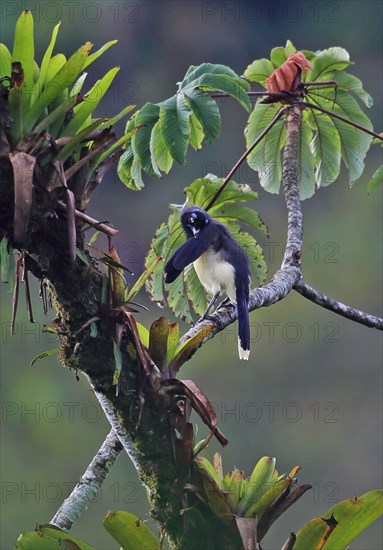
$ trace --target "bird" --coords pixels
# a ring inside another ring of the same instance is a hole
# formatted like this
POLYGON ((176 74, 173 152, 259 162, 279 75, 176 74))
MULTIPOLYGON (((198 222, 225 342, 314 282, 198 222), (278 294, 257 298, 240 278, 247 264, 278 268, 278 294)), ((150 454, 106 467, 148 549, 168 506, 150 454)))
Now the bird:
POLYGON ((236 241, 226 226, 213 218, 203 209, 194 205, 186 206, 181 212, 180 219, 182 227, 187 239, 173 254, 165 265, 165 283, 169 284, 176 280, 185 268, 192 263, 199 279, 205 290, 213 296, 200 320, 206 319, 211 308, 221 293, 225 293, 231 302, 236 302, 238 314, 238 349, 239 359, 248 360, 250 352, 250 329, 248 309, 251 271, 248 257, 244 250, 236 241))

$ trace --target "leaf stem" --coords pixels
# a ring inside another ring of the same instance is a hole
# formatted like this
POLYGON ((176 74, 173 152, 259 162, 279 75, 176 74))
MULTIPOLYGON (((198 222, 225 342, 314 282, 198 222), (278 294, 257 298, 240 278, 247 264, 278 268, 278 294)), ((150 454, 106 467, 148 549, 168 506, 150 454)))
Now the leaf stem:
POLYGON ((383 137, 375 132, 353 121, 342 116, 332 112, 319 106, 309 102, 302 102, 301 105, 309 107, 318 110, 321 112, 326 114, 331 117, 338 119, 374 137, 379 140, 383 141, 383 137))
POLYGON ((207 206, 205 210, 207 211, 211 208, 218 198, 233 175, 248 156, 252 151, 260 142, 267 134, 283 115, 285 112, 285 108, 281 108, 269 124, 261 133, 257 138, 249 147, 235 164, 226 177, 221 186, 214 195, 207 206))

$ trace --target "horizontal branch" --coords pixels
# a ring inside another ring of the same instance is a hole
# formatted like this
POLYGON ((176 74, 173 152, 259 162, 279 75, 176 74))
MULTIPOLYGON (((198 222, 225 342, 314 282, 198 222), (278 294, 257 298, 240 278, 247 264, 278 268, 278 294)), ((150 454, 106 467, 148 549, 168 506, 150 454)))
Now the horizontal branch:
MULTIPOLYGON (((249 311, 251 311, 274 304, 286 297, 288 293, 292 290, 301 276, 300 269, 296 267, 286 267, 276 272, 271 282, 261 287, 256 288, 250 292, 249 299, 249 311)), ((180 344, 196 335, 204 326, 213 326, 213 330, 207 334, 202 343, 206 342, 238 319, 237 307, 230 307, 222 306, 206 319, 192 326, 180 339, 180 344)))
POLYGON ((383 319, 372 315, 349 306, 327 296, 310 286, 302 280, 300 280, 295 284, 294 289, 303 296, 314 303, 346 318, 369 327, 378 329, 379 330, 383 330, 383 319))
POLYGON ((65 530, 69 530, 73 524, 82 514, 94 500, 102 484, 122 449, 122 445, 112 429, 91 462, 79 481, 69 496, 60 507, 49 523, 65 530))

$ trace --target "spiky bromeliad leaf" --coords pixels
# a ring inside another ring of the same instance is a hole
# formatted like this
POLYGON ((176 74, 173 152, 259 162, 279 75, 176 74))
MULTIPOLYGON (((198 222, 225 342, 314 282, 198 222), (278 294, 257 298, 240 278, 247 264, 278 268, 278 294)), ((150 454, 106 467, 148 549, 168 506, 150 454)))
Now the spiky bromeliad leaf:
MULTIPOLYGON (((262 249, 252 235, 241 230, 237 222, 243 222, 267 235, 267 228, 256 212, 250 208, 243 205, 244 202, 259 199, 258 194, 252 191, 249 186, 238 184, 234 181, 230 181, 209 211, 213 217, 228 227, 237 241, 247 252, 252 269, 254 280, 258 284, 262 284, 265 280, 267 269, 262 249)), ((146 287, 152 300, 163 306, 167 304, 177 316, 191 323, 193 309, 197 314, 202 314, 206 307, 208 298, 194 270, 193 266, 189 266, 176 280, 165 289, 164 284, 163 263, 156 266, 146 283, 146 287)), ((145 263, 146 267, 150 265, 157 256, 163 256, 165 263, 177 248, 186 240, 179 219, 179 208, 175 207, 170 216, 167 223, 160 226, 153 239, 145 263)), ((212 175, 208 175, 204 178, 195 180, 185 191, 188 203, 206 208, 209 203, 221 185, 223 180, 212 175)))
POLYGON ((250 85, 227 66, 206 63, 196 67, 191 65, 179 87, 176 95, 158 104, 148 103, 136 113, 135 124, 140 128, 136 135, 126 144, 127 154, 120 157, 118 172, 121 179, 129 187, 136 190, 142 187, 141 169, 152 177, 161 177, 161 172, 168 173, 174 161, 184 165, 189 144, 195 149, 201 149, 203 142, 210 143, 219 137, 221 123, 219 110, 214 99, 210 97, 212 92, 221 92, 229 95, 250 112, 251 105, 247 94, 250 85))
POLYGON ((22 103, 25 107, 29 105, 32 97, 30 93, 34 84, 34 39, 33 30, 34 26, 32 13, 28 10, 24 10, 20 16, 16 24, 15 31, 14 44, 12 58, 12 62, 17 62, 21 63, 24 75, 24 81, 23 86, 27 93, 22 94, 22 103))
MULTIPOLYGON (((312 197, 316 187, 327 186, 337 179, 340 171, 341 158, 349 170, 350 185, 361 176, 364 168, 364 159, 372 140, 371 136, 339 120, 318 111, 313 109, 304 111, 299 146, 298 171, 301 199, 312 197)), ((372 98, 363 88, 361 80, 343 70, 351 64, 347 51, 342 48, 336 47, 314 53, 315 52, 303 51, 314 67, 306 74, 302 76, 303 81, 335 81, 338 90, 331 86, 307 88, 309 102, 357 123, 371 130, 373 126, 352 95, 363 101, 368 108, 372 106, 372 98)), ((261 185, 268 191, 274 193, 279 191, 282 174, 281 153, 286 137, 283 119, 280 119, 247 158, 249 165, 258 172, 261 185)), ((289 41, 285 47, 274 48, 271 52, 271 61, 264 59, 254 61, 245 71, 245 76, 250 80, 264 84, 274 69, 280 67, 296 49, 289 41)), ((246 131, 246 141, 248 148, 272 120, 280 107, 279 104, 264 104, 258 103, 250 115, 246 131)))

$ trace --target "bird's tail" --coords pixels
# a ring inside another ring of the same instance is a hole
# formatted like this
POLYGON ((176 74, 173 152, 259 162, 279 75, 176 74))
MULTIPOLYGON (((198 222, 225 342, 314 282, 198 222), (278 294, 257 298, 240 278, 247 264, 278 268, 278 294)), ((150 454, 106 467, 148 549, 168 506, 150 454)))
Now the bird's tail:
POLYGON ((250 329, 248 307, 248 290, 244 296, 240 288, 237 291, 237 299, 238 321, 238 348, 239 358, 243 360, 248 360, 250 352, 250 329))

